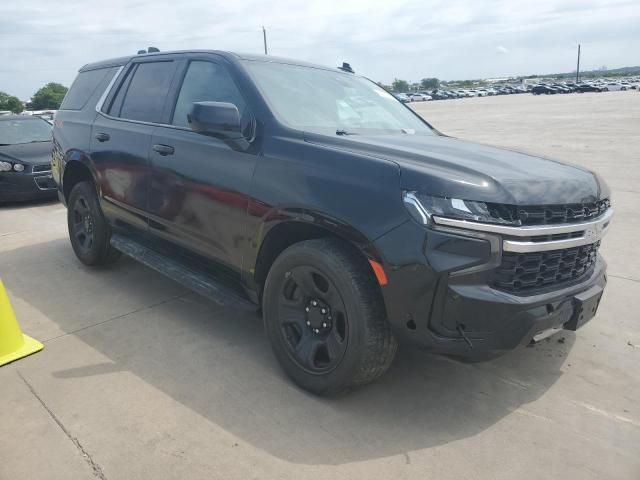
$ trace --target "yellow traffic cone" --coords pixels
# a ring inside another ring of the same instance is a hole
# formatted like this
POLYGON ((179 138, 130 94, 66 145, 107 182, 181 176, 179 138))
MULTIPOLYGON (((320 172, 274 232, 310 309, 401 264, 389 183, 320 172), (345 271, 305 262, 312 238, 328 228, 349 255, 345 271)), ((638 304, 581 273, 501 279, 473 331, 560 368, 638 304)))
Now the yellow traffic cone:
POLYGON ((16 319, 3 284, 0 279, 0 366, 4 365, 39 351, 43 349, 43 345, 36 340, 22 333, 16 319))

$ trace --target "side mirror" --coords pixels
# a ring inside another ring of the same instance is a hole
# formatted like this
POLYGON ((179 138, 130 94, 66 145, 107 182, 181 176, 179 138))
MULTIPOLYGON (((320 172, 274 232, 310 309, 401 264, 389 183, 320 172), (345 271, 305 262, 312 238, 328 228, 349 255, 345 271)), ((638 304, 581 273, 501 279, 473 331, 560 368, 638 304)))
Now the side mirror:
POLYGON ((234 104, 225 102, 218 102, 205 101, 201 102, 195 102, 187 116, 191 129, 195 132, 227 140, 232 140, 243 138, 241 128, 240 116, 237 108, 234 104))
MULTIPOLYGON (((237 107, 233 103, 223 102, 202 101, 204 102, 195 102, 187 116, 188 121, 193 131, 202 134, 222 139, 233 149, 239 151, 246 151, 249 147, 254 138, 248 139, 243 135, 239 112, 237 107)), ((252 120, 252 128, 255 133, 255 120, 252 120)))

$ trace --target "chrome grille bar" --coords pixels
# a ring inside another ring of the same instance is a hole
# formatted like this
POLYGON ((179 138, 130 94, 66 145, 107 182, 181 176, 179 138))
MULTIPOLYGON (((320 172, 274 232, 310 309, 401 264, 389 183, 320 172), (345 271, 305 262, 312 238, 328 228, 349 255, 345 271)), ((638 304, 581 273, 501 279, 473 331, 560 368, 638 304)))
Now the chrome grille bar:
POLYGON ((605 213, 595 219, 584 222, 557 225, 523 226, 519 227, 504 225, 490 224, 433 216, 434 222, 439 225, 468 230, 499 234, 509 238, 503 239, 503 250, 520 253, 529 252, 557 250, 590 244, 597 242, 606 234, 613 215, 613 209, 609 208, 605 213), (580 235, 565 239, 545 241, 530 241, 535 237, 561 234, 580 233, 580 235))

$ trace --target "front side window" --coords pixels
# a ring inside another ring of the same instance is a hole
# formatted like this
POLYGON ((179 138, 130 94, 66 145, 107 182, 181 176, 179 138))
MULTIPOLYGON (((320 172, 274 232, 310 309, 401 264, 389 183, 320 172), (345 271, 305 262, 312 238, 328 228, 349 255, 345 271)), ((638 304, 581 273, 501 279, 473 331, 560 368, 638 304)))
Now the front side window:
POLYGON ((50 141, 51 139, 51 124, 40 118, 23 118, 2 120, 0 116, 0 145, 11 145, 50 141))
POLYGON ((278 119, 291 128, 322 133, 381 134, 395 133, 426 134, 434 134, 432 129, 393 96, 368 79, 351 74, 319 68, 270 62, 245 60, 247 69, 278 119))
POLYGON ((170 61, 158 62, 141 63, 136 66, 134 71, 129 74, 131 80, 125 80, 116 97, 110 111, 111 115, 126 119, 158 123, 161 122, 164 105, 168 94, 174 71, 174 62, 170 61))
POLYGON ((225 68, 218 64, 206 61, 192 61, 189 65, 178 97, 172 119, 172 124, 177 126, 188 127, 187 115, 191 109, 194 102, 209 101, 233 103, 238 109, 243 126, 243 130, 249 120, 245 102, 234 82, 225 68))

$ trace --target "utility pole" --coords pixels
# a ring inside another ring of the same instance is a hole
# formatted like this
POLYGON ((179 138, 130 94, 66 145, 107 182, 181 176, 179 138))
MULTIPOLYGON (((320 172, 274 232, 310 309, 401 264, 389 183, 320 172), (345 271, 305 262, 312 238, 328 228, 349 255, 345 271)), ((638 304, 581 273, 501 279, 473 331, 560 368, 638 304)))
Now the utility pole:
POLYGON ((578 44, 577 67, 576 74, 576 83, 579 83, 580 65, 580 60, 581 46, 582 45, 578 44))
POLYGON ((263 33, 264 49, 264 54, 267 55, 268 55, 267 43, 266 32, 265 28, 266 27, 262 26, 263 33))

